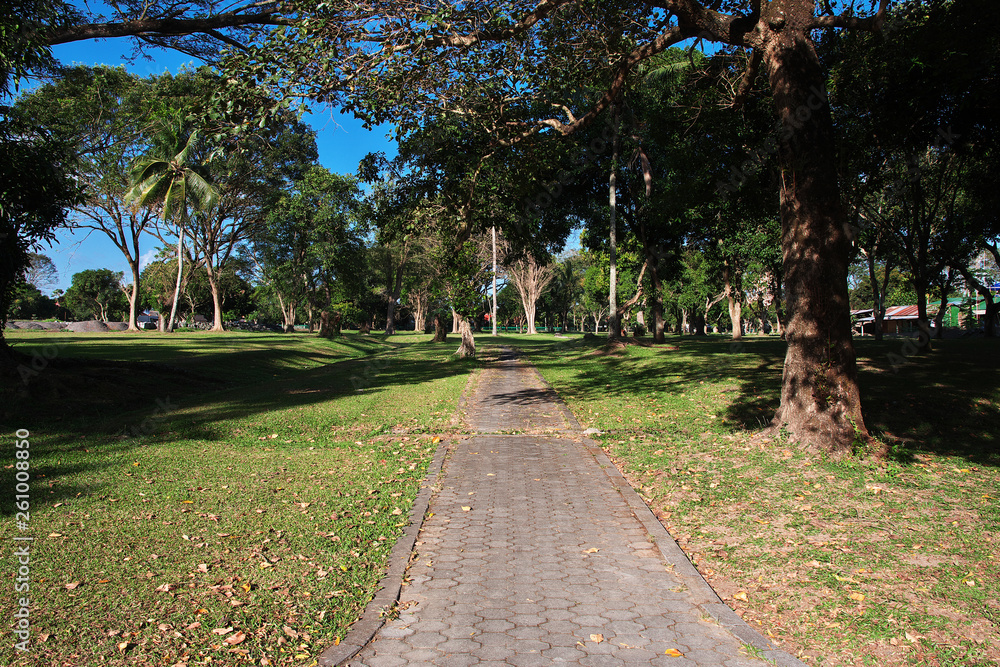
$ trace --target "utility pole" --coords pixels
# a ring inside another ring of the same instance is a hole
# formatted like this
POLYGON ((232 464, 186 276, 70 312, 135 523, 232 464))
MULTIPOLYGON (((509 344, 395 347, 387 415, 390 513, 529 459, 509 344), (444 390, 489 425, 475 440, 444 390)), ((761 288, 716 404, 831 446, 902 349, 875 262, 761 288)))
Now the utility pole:
POLYGON ((494 224, 492 228, 493 273, 492 308, 491 322, 492 320, 492 335, 497 337, 497 249, 496 228, 494 224))

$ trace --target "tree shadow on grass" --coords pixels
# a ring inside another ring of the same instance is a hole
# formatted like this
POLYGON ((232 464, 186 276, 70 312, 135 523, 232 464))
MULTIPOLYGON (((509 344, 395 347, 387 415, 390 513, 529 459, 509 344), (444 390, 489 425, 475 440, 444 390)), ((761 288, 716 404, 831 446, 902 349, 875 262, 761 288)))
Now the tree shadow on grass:
POLYGON ((895 447, 896 454, 904 456, 924 452, 961 457, 979 465, 1000 466, 1000 381, 996 372, 1000 365, 1000 341, 987 339, 935 340, 935 351, 922 356, 904 357, 901 353, 905 341, 861 341, 857 346, 859 353, 859 380, 868 429, 895 447))
MULTIPOLYGON (((299 352, 292 350, 262 358, 255 352, 242 360, 263 363, 264 369, 276 371, 274 380, 249 384, 207 376, 155 363, 70 360, 54 363, 32 382, 31 392, 7 391, 1 420, 7 430, 27 429, 31 432, 32 480, 50 483, 66 476, 108 468, 154 439, 158 443, 186 440, 218 441, 234 436, 222 424, 234 420, 312 406, 359 394, 373 395, 397 386, 417 387, 436 380, 469 373, 475 366, 456 362, 449 357, 451 345, 428 346, 417 355, 404 355, 397 345, 366 357, 336 361, 319 367, 290 371, 286 363, 299 352)), ((94 491, 55 484, 31 501, 48 503, 94 491)), ((14 468, 0 468, 0 488, 14 489, 14 468)), ((4 506, 0 514, 10 513, 13 508, 4 506)), ((379 419, 393 419, 383 412, 379 419)))
MULTIPOLYGON (((859 361, 859 383, 869 432, 889 444, 892 457, 904 462, 920 451, 962 457, 979 465, 1000 466, 1000 383, 996 377, 1000 362, 1000 341, 985 339, 939 341, 936 350, 929 355, 904 358, 900 351, 905 341, 856 341, 859 361)), ((610 396, 642 398, 653 393, 682 394, 703 383, 718 382, 736 386, 715 415, 725 418, 711 428, 720 432, 757 431, 768 425, 779 405, 786 343, 776 338, 748 338, 737 345, 727 339, 668 336, 667 346, 623 355, 592 355, 583 347, 553 353, 534 348, 530 353, 533 364, 559 372, 569 363, 579 366, 569 377, 564 372, 557 390, 578 399, 600 400, 610 396)))

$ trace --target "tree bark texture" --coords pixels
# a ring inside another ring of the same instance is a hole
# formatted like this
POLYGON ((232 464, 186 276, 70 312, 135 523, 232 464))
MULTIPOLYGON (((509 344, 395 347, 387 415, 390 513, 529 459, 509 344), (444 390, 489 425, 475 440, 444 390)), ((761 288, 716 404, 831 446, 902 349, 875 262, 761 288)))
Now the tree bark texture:
POLYGON ((786 430, 790 440, 807 449, 849 454, 856 438, 868 439, 862 413, 850 320, 847 277, 850 243, 838 187, 831 115, 826 98, 823 74, 806 27, 813 18, 814 4, 800 0, 774 0, 765 7, 763 59, 783 131, 780 140, 782 251, 789 321, 786 326, 787 352, 784 367, 780 406, 772 422, 772 431, 786 430))
POLYGON ((338 310, 331 313, 326 310, 322 310, 320 317, 320 326, 319 337, 330 338, 338 337, 341 335, 342 319, 342 315, 338 310))
POLYGON ((433 341, 437 343, 446 342, 447 338, 447 332, 444 315, 440 313, 436 313, 434 319, 435 335, 433 341))
POLYGON ((742 321, 742 304, 738 292, 733 286, 733 269, 730 260, 726 259, 723 266, 724 287, 728 305, 728 311, 731 323, 733 340, 740 340, 743 334, 742 321))
POLYGON ((461 343, 456 353, 459 357, 475 357, 476 351, 474 337, 469 319, 466 317, 461 317, 460 324, 461 343))

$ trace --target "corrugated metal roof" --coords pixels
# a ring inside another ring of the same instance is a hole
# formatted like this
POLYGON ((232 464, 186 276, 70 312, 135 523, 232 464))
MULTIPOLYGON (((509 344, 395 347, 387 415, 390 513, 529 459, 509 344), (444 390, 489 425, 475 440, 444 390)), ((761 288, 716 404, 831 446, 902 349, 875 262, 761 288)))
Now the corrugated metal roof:
POLYGON ((916 319, 918 315, 918 305, 908 305, 906 306, 898 306, 890 307, 886 309, 885 319, 916 319))

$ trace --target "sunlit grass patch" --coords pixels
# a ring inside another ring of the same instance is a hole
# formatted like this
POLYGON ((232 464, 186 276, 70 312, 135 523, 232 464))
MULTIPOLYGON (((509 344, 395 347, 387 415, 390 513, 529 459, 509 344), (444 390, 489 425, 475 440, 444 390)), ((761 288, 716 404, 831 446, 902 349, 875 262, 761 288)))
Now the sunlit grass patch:
MULTIPOLYGON (((87 411, 88 395, 73 396, 74 409, 55 422, 55 397, 18 416, 31 431, 32 498, 30 533, 36 537, 31 556, 32 653, 16 657, 9 627, 3 633, 2 664, 103 665, 201 663, 228 664, 298 664, 342 638, 374 592, 390 549, 408 520, 410 507, 434 450, 433 434, 449 430, 459 395, 475 365, 453 361, 451 345, 427 345, 422 338, 326 341, 304 336, 287 337, 265 350, 265 338, 253 338, 243 350, 240 335, 230 353, 207 356, 197 372, 234 373, 220 382, 187 384, 172 380, 170 367, 195 364, 191 357, 199 333, 160 348, 156 365, 136 363, 134 399, 96 417, 87 411)), ((123 338, 85 339, 85 357, 99 359, 102 344, 111 358, 137 358, 123 338)), ((74 369, 91 372, 85 361, 55 368, 56 383, 72 381, 74 369)), ((9 544, 16 530, 8 520, 0 535, 9 544)), ((4 488, 10 488, 12 469, 2 470, 4 488)), ((72 342, 64 348, 65 359, 72 359, 72 342)), ((4 598, 10 600, 14 585, 5 587, 4 598)))

